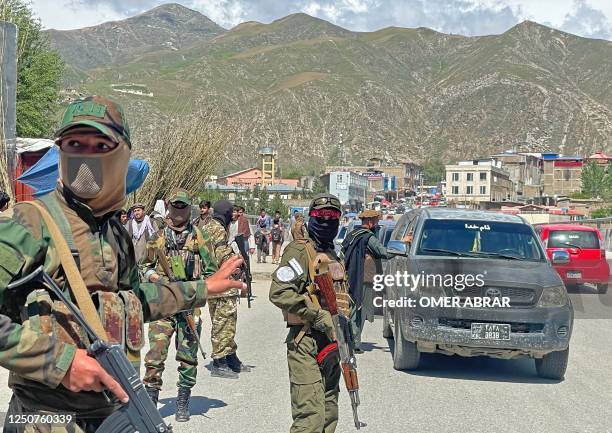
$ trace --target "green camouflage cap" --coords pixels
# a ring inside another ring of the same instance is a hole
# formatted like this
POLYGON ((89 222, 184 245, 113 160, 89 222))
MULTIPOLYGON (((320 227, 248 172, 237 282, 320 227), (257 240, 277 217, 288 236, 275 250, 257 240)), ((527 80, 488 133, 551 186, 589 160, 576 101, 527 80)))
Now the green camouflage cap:
POLYGON ((66 110, 59 128, 55 134, 55 138, 60 138, 69 129, 80 126, 88 126, 96 129, 116 143, 123 141, 131 147, 129 126, 122 107, 118 104, 106 98, 98 96, 90 96, 83 99, 76 100, 69 105, 66 110))
POLYGON ((171 203, 178 202, 182 202, 188 204, 192 203, 191 202, 191 195, 186 190, 179 188, 177 188, 171 191, 168 201, 171 203))

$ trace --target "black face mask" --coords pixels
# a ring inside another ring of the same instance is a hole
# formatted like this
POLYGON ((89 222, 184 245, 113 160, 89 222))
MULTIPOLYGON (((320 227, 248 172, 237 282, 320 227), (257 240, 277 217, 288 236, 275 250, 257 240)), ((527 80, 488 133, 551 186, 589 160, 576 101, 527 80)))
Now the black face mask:
POLYGON ((221 222, 225 229, 227 230, 232 220, 233 207, 232 203, 226 200, 220 200, 215 203, 213 207, 213 218, 221 222))
POLYGON ((338 232, 339 224, 339 219, 332 219, 326 220, 321 218, 311 217, 308 222, 307 227, 309 236, 316 244, 319 249, 324 250, 334 248, 333 241, 338 232))

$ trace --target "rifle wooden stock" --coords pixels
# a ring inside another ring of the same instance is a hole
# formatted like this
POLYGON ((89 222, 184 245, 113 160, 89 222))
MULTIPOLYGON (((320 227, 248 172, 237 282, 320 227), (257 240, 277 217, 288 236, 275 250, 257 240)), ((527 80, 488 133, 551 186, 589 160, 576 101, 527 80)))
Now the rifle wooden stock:
POLYGON ((338 315, 338 310, 336 298, 336 294, 333 285, 333 281, 329 272, 319 275, 315 276, 314 279, 315 283, 328 310, 332 316, 338 315))
POLYGON ((343 362, 342 361, 341 365, 345 384, 348 391, 354 391, 359 390, 359 386, 357 372, 351 364, 343 362))

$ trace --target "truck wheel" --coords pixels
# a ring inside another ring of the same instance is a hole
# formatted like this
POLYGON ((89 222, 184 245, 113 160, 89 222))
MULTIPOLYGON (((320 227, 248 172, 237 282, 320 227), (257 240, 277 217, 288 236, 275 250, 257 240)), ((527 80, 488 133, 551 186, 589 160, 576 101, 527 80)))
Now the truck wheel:
POLYGON ((599 294, 605 294, 607 293, 609 284, 607 283, 601 283, 597 284, 597 289, 599 294))
POLYGON ((383 308, 383 328, 382 332, 383 338, 391 339, 394 338, 393 330, 392 330, 389 317, 389 312, 388 308, 384 307, 383 308))
POLYGON ((557 351, 546 354, 542 359, 535 359, 535 364, 538 375, 543 378, 562 380, 566 371, 568 362, 569 348, 562 351, 557 351))
POLYGON ((408 341, 403 338, 399 321, 395 317, 394 324, 394 348, 393 365, 395 370, 414 370, 418 368, 420 361, 420 354, 415 343, 408 341))

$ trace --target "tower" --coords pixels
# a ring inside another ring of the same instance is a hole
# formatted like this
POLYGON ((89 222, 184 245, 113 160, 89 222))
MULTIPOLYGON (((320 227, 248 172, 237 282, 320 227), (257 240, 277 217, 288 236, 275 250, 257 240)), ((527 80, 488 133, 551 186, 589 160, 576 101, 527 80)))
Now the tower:
POLYGON ((259 154, 261 158, 262 164, 262 187, 266 187, 275 184, 275 173, 276 169, 275 164, 277 156, 277 153, 273 146, 266 146, 259 149, 259 154))

